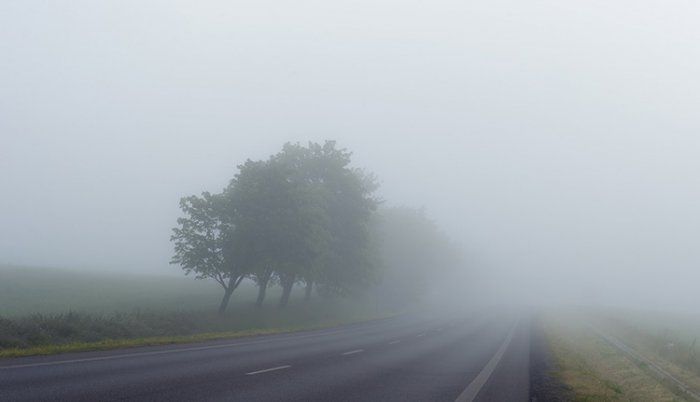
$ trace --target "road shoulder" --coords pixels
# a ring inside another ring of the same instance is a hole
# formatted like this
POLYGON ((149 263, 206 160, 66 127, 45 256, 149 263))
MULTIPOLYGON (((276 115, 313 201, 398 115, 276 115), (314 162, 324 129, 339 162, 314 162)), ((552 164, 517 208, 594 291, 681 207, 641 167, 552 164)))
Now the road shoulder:
POLYGON ((571 387, 564 383, 560 377, 556 374, 557 369, 556 362, 548 341, 543 322, 539 319, 534 319, 531 325, 530 366, 530 397, 532 402, 564 402, 573 401, 575 395, 571 387))
POLYGON ((620 400, 643 401, 680 401, 685 399, 662 383, 636 362, 601 338, 582 317, 546 316, 542 324, 547 347, 551 356, 550 368, 546 375, 541 377, 540 400, 548 401, 553 400, 620 400), (570 395, 562 394, 550 395, 546 393, 557 388, 556 380, 572 391, 570 395), (554 399, 558 397, 570 399, 554 399))

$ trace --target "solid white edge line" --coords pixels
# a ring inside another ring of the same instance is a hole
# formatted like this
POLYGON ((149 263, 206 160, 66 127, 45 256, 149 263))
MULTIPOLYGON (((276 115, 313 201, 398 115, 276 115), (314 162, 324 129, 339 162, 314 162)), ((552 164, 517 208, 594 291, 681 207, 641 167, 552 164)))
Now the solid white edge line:
POLYGON ((457 398, 454 402, 470 402, 474 401, 478 394, 486 383, 495 370, 498 364, 502 358, 511 342, 519 323, 519 319, 513 326, 505 340, 498 350, 477 376, 457 398))
POLYGON ((389 342, 390 345, 397 344, 401 342, 401 340, 396 340, 389 342))
POLYGON ((273 371, 275 371, 289 368, 292 366, 290 365, 283 365, 285 366, 281 366, 265 369, 246 373, 246 375, 253 375, 265 373, 273 371))
POLYGON ((342 353, 341 355, 346 356, 346 355, 350 355, 359 353, 364 352, 364 349, 358 349, 354 350, 342 353))

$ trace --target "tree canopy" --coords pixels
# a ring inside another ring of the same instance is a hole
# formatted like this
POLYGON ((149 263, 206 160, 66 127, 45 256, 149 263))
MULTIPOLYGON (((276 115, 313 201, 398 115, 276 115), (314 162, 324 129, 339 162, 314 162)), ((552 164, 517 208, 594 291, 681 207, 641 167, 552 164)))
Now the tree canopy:
POLYGON ((193 196, 181 198, 180 206, 186 216, 178 219, 178 227, 174 228, 171 239, 174 243, 175 253, 171 262, 180 265, 187 274, 194 273, 198 279, 210 278, 219 283, 224 289, 224 296, 218 311, 224 312, 232 294, 248 273, 246 264, 240 258, 243 245, 232 239, 236 234, 232 217, 226 211, 224 199, 221 195, 213 195, 205 191, 201 197, 193 196))
POLYGON ((283 291, 279 306, 287 305, 293 285, 301 281, 306 283, 309 289, 316 284, 327 293, 346 293, 357 287, 371 283, 376 267, 372 262, 369 223, 378 201, 372 196, 377 187, 372 176, 350 166, 352 153, 336 147, 335 142, 328 141, 323 144, 286 144, 280 152, 263 161, 247 161, 238 167, 238 173, 220 194, 203 193, 201 197, 193 196, 182 198, 180 206, 187 217, 179 219, 172 238, 175 243, 175 255, 172 262, 181 265, 186 273, 195 273, 198 278, 212 278, 223 286, 224 294, 220 311, 224 311, 232 292, 244 277, 253 278, 259 287, 259 304, 264 299, 267 286, 275 279, 282 285, 283 291))
POLYGON ((449 240, 425 214, 423 210, 407 208, 385 208, 378 212, 380 201, 375 194, 378 186, 374 176, 351 165, 352 153, 337 147, 334 141, 323 142, 304 145, 288 143, 277 153, 265 160, 249 160, 238 166, 238 170, 222 193, 183 197, 180 206, 185 216, 179 219, 172 236, 176 251, 171 263, 180 265, 187 274, 193 273, 199 279, 210 278, 219 283, 225 291, 218 311, 224 312, 233 292, 246 277, 253 280, 258 287, 257 305, 262 305, 269 285, 278 284, 283 288, 278 306, 283 307, 288 303, 294 284, 305 283, 307 299, 315 288, 322 295, 352 295, 371 288, 383 294, 383 299, 398 303, 420 297, 429 281, 435 282, 458 264, 457 253, 449 240))
POLYGON ((383 208, 375 217, 376 238, 380 246, 380 259, 382 263, 382 278, 378 289, 382 298, 387 302, 395 304, 413 300, 418 300, 428 292, 443 285, 448 282, 454 280, 462 262, 456 247, 451 241, 426 214, 424 209, 401 207, 383 208))

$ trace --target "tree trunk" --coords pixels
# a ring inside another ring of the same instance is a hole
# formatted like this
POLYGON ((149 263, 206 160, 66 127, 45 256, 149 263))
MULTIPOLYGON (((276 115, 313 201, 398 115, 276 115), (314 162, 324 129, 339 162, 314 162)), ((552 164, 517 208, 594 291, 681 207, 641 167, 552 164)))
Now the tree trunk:
POLYGON ((229 288, 225 288, 225 292, 218 310, 219 315, 223 315, 229 303, 231 296, 233 292, 234 288, 230 287, 229 288))
POLYGON ((256 302, 256 307, 261 307, 263 303, 266 296, 266 292, 269 282, 272 277, 273 271, 271 268, 266 268, 263 272, 256 275, 256 279, 258 287, 258 294, 256 302))
POLYGON ((283 290, 283 292, 279 302, 279 308, 284 308, 288 304, 292 289, 294 284, 295 276, 293 275, 280 276, 280 280, 283 290))
POLYGON ((312 293, 313 289, 313 281, 306 281, 305 293, 305 297, 304 299, 305 301, 309 301, 311 298, 312 293))
POLYGON ((256 302, 256 307, 261 307, 263 303, 266 296, 266 292, 267 286, 269 279, 267 279, 263 281, 259 281, 258 286, 258 294, 256 302))

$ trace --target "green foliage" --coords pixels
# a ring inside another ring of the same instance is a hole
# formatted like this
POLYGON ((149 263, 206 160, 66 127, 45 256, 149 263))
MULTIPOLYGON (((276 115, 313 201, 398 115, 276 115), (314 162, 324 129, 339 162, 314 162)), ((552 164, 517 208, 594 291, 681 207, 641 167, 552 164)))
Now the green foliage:
POLYGON ((396 303, 418 299, 429 290, 429 285, 439 286, 453 280, 461 264, 461 260, 456 248, 450 241, 426 215, 424 210, 403 207, 381 209, 375 222, 376 237, 380 246, 382 266, 382 282, 379 289, 386 300, 396 303))
MULTIPOLYGON (((206 333, 223 337, 275 332, 285 329, 299 329, 375 318, 388 312, 378 312, 373 304, 341 299, 298 304, 282 312, 275 308, 255 308, 250 304, 241 305, 224 315, 200 312, 164 312, 144 311, 122 312, 104 315, 83 313, 41 314, 12 318, 0 318, 0 356, 6 355, 6 351, 42 347, 94 343, 92 349, 100 349, 103 342, 118 340, 112 347, 130 345, 126 340, 146 340, 141 344, 150 344, 149 339, 158 343, 171 343, 178 340, 172 337, 183 337, 182 341, 192 341, 216 338, 217 336, 202 337, 196 335, 206 333)), ((84 345, 83 351, 91 349, 88 345, 84 345)), ((34 353, 42 353, 40 348, 34 353)))
POLYGON ((259 278, 272 271, 288 286, 294 285, 294 279, 309 269, 317 255, 321 253, 325 236, 324 216, 317 194, 312 191, 303 180, 303 176, 298 172, 299 166, 289 160, 274 157, 267 161, 249 161, 239 167, 240 172, 223 193, 228 204, 228 212, 235 222, 236 229, 233 239, 239 248, 243 250, 244 259, 252 271, 259 278))
POLYGON ((239 245, 234 239, 236 235, 234 221, 234 217, 227 213, 225 199, 220 195, 212 195, 205 191, 201 197, 193 196, 181 198, 180 207, 187 216, 178 219, 178 227, 174 228, 171 239, 174 243, 175 254, 171 262, 180 265, 187 274, 194 273, 198 279, 210 278, 214 280, 224 288, 224 295, 219 308, 220 313, 226 309, 232 294, 249 272, 240 257, 241 253, 239 245))
MULTIPOLYGON (((259 286, 258 305, 262 304, 269 284, 278 283, 283 287, 279 306, 286 305, 295 282, 305 282, 309 296, 314 285, 321 294, 330 296, 357 294, 381 282, 377 288, 386 298, 396 301, 418 299, 425 290, 427 282, 439 283, 446 280, 460 262, 455 248, 421 210, 402 208, 385 209, 377 218, 377 209, 381 202, 374 194, 379 187, 374 176, 351 166, 351 152, 337 147, 333 140, 320 144, 285 144, 281 151, 266 160, 256 161, 249 160, 238 167, 238 172, 221 194, 186 197, 181 200, 181 208, 188 217, 177 220, 180 226, 174 230, 175 254, 173 263, 180 264, 186 272, 195 272, 198 278, 214 278, 229 292, 237 286, 228 284, 249 276, 259 286)), ((228 299, 227 292, 222 303, 224 309, 228 299)))
POLYGON ((329 141, 322 145, 312 143, 306 148, 287 144, 282 153, 286 155, 303 155, 303 175, 312 193, 316 194, 325 217, 323 221, 324 227, 323 251, 311 265, 312 269, 306 271, 304 279, 318 284, 321 291, 326 294, 349 294, 365 288, 375 281, 377 267, 370 229, 371 219, 379 202, 373 195, 378 186, 374 177, 358 169, 350 168, 351 153, 343 149, 337 149, 335 143, 329 141))
POLYGON ((175 253, 171 263, 179 264, 187 274, 194 273, 198 279, 209 278, 214 279, 225 285, 225 277, 228 273, 223 251, 225 235, 227 228, 224 220, 225 216, 221 211, 217 202, 218 196, 212 196, 209 192, 204 192, 201 197, 193 196, 185 197, 180 200, 180 208, 188 216, 177 220, 179 226, 173 229, 173 234, 171 238, 175 245, 175 253))
POLYGON ((280 305, 287 305, 292 288, 297 281, 304 281, 311 287, 315 282, 325 294, 347 294, 372 283, 376 266, 371 240, 370 221, 378 202, 372 195, 377 188, 374 178, 360 170, 351 168, 351 152, 336 148, 335 142, 329 141, 323 144, 310 143, 306 146, 286 143, 281 151, 264 161, 247 161, 238 167, 239 171, 221 194, 184 197, 179 205, 187 217, 179 219, 172 238, 175 245, 175 255, 172 262, 181 265, 186 273, 194 272, 199 279, 212 278, 226 289, 220 310, 225 309, 230 294, 245 276, 252 278, 260 288, 258 304, 264 299, 267 286, 272 282, 278 281, 283 289, 280 305))

